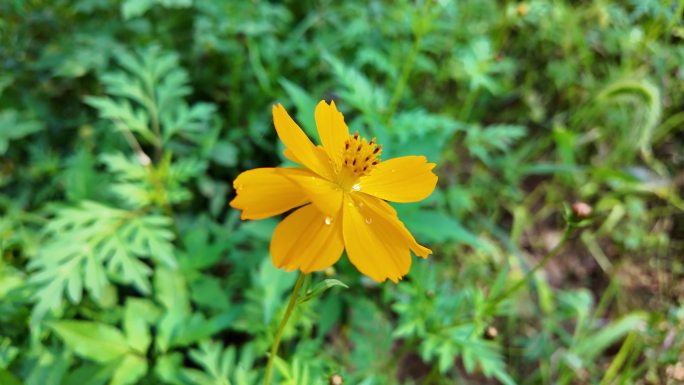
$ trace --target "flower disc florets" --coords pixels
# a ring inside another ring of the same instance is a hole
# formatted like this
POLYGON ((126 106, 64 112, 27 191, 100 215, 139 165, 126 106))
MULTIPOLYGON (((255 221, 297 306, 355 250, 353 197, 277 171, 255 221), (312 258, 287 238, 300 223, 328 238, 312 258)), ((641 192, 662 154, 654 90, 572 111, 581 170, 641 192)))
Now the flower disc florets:
POLYGON ((380 161, 379 157, 382 151, 382 146, 376 143, 376 138, 372 138, 369 143, 365 138, 360 138, 359 133, 355 131, 355 134, 350 136, 345 142, 345 147, 343 157, 343 165, 350 170, 357 176, 368 175, 372 170, 380 161))

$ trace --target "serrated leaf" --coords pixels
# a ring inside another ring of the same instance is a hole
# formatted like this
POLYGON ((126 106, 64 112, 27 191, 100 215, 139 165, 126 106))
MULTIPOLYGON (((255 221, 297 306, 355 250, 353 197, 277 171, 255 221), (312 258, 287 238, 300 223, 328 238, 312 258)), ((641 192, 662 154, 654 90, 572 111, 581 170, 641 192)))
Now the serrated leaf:
MULTIPOLYGON (((163 147, 177 135, 196 143, 201 142, 202 134, 207 132, 213 119, 216 107, 209 103, 197 103, 191 106, 183 99, 192 93, 188 73, 180 66, 179 57, 176 53, 164 51, 154 46, 146 49, 133 52, 119 49, 115 56, 122 69, 103 74, 100 78, 106 89, 107 96, 90 96, 85 99, 86 103, 98 109, 100 117, 110 120, 116 129, 129 131, 138 135, 146 142, 158 148, 163 147)), ((190 7, 191 2, 184 0, 143 0, 141 1, 127 1, 122 4, 122 10, 125 18, 138 16, 156 4, 177 7, 190 7)))
POLYGON ((38 301, 33 311, 34 321, 40 320, 47 311, 59 308, 65 293, 74 304, 81 300, 84 288, 98 303, 103 303, 105 293, 111 279, 126 283, 130 283, 143 293, 150 292, 149 276, 153 270, 141 260, 150 258, 166 266, 176 266, 172 243, 174 235, 169 229, 171 223, 169 219, 163 216, 120 210, 94 202, 85 201, 76 206, 61 207, 57 209, 55 218, 45 227, 46 239, 35 258, 30 262, 29 267, 33 272, 30 278, 31 283, 38 285, 34 298, 38 301))
POLYGON ((4 155, 8 148, 10 141, 19 139, 44 129, 44 124, 41 122, 22 115, 18 111, 9 109, 7 110, 0 111, 0 155, 4 155))
POLYGON ((189 378, 192 385, 202 385, 206 384, 217 385, 246 385, 255 384, 259 374, 253 368, 254 358, 251 347, 249 344, 244 347, 239 355, 234 345, 224 348, 220 342, 205 341, 200 343, 198 349, 191 350, 189 355, 191 360, 197 365, 204 370, 182 369, 183 376, 189 378))
POLYGON ((118 101, 104 97, 89 96, 85 98, 85 103, 97 109, 100 117, 106 119, 110 120, 114 123, 114 127, 118 130, 128 130, 138 134, 149 143, 156 143, 157 139, 149 127, 149 116, 140 110, 136 110, 128 100, 121 100, 118 101))

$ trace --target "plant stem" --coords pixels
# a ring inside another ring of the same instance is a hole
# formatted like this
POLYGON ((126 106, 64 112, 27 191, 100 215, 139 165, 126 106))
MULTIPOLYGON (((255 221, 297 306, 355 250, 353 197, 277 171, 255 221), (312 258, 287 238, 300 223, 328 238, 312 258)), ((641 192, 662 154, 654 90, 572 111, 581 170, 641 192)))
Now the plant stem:
POLYGON ((570 224, 565 229, 561 238, 557 244, 548 252, 545 255, 540 262, 536 265, 521 279, 512 287, 508 290, 500 295, 490 302, 489 309, 493 310, 494 307, 503 300, 516 292, 527 282, 533 278, 534 274, 546 265, 562 248, 572 235, 576 227, 570 224))
POLYGON ((386 113, 386 121, 389 122, 396 111, 409 79, 421 47, 423 37, 427 34, 431 23, 429 11, 430 2, 426 2, 424 7, 419 12, 420 22, 414 29, 414 37, 410 52, 403 62, 400 75, 392 94, 386 113))
POLYGON ((272 343, 269 356, 264 379, 264 385, 269 385, 270 381, 272 368, 274 360, 277 354, 278 349, 283 332, 286 325, 296 305, 298 293, 304 281, 306 274, 302 274, 300 273, 292 292, 285 314, 281 320, 276 334, 272 343))
POLYGON ((468 122, 469 118, 480 92, 480 87, 471 89, 468 93, 462 109, 459 115, 459 119, 463 122, 468 122))

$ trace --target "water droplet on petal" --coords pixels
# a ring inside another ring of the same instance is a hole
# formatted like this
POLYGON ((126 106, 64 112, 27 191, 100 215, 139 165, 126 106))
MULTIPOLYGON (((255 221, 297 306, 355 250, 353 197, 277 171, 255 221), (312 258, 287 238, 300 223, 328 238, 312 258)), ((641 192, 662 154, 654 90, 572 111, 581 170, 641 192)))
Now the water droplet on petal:
POLYGON ((396 171, 396 169, 391 169, 391 173, 395 173, 396 171))
POLYGON ((367 224, 371 224, 373 220, 372 219, 371 217, 367 217, 366 219, 365 217, 365 223, 367 224))
POLYGON ((238 184, 236 187, 236 190, 239 191, 243 190, 244 186, 242 184, 238 184))
POLYGON ((326 225, 330 225, 332 222, 332 218, 330 217, 326 217, 324 221, 326 225))
POLYGON ((355 191, 359 191, 361 190, 361 186, 358 182, 357 184, 354 184, 352 188, 355 191))

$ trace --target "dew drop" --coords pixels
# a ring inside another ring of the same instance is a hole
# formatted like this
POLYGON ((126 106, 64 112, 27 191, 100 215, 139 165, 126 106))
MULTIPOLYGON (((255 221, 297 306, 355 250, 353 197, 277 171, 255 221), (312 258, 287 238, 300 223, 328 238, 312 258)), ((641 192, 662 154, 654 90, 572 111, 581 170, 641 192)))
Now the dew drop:
POLYGON ((324 221, 326 225, 330 225, 332 222, 332 218, 330 217, 326 217, 324 221))
POLYGON ((367 217, 366 219, 365 217, 365 222, 366 224, 370 224, 372 223, 372 219, 371 217, 367 217))
POLYGON ((391 173, 395 173, 397 171, 395 169, 391 169, 391 173))
POLYGON ((352 185, 352 189, 355 191, 360 191, 361 189, 361 185, 359 183, 352 185))
POLYGON ((238 184, 236 187, 237 191, 239 191, 243 190, 244 186, 242 184, 238 184))

